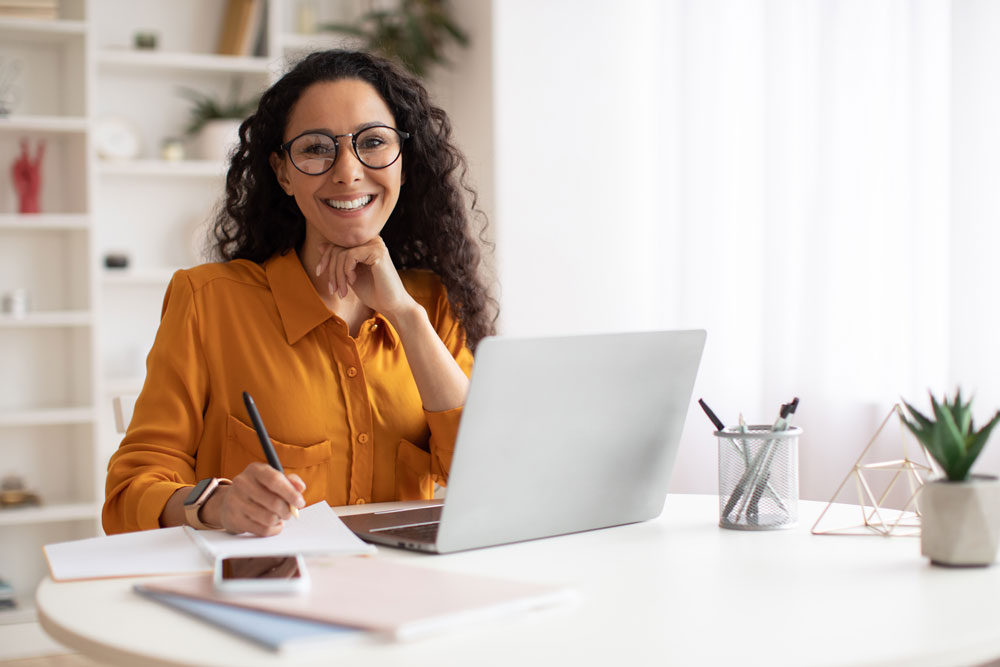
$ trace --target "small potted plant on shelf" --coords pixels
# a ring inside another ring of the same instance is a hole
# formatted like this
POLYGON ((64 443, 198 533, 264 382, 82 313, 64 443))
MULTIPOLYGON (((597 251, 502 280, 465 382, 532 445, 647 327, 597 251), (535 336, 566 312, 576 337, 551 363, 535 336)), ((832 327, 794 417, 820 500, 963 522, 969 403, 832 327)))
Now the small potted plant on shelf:
POLYGON ((963 403, 961 391, 957 389, 953 402, 944 397, 940 403, 931 395, 933 418, 926 416, 904 401, 911 418, 901 414, 902 421, 924 446, 943 472, 943 477, 928 481, 922 488, 919 502, 921 518, 921 550, 934 564, 955 566, 990 565, 995 561, 1000 543, 1000 480, 994 475, 971 474, 970 470, 986 444, 991 432, 1000 418, 999 410, 982 429, 975 430, 971 413, 971 400, 963 403))
POLYGON ((319 29, 349 35, 359 39, 361 48, 398 60, 414 74, 419 77, 426 77, 433 65, 446 65, 445 49, 450 41, 464 47, 469 45, 469 37, 453 20, 448 0, 400 0, 396 5, 380 6, 361 15, 354 23, 329 23, 321 25, 319 29))
POLYGON ((241 99, 239 82, 235 80, 226 101, 220 101, 217 97, 186 87, 179 88, 179 94, 192 102, 186 134, 193 139, 195 156, 202 159, 213 160, 225 160, 238 143, 238 128, 241 123, 258 105, 258 96, 241 99))

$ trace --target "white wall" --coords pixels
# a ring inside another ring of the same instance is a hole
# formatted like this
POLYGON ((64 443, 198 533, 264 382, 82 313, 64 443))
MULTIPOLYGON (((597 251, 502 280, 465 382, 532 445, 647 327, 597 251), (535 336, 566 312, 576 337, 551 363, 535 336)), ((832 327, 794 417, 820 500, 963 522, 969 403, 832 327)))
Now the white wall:
POLYGON ((599 0, 505 0, 494 4, 494 60, 496 215, 504 333, 514 335, 592 332, 657 327, 661 305, 640 296, 631 286, 659 281, 664 254, 658 250, 656 223, 661 196, 657 173, 660 119, 655 112, 659 84, 640 63, 652 62, 659 53, 655 2, 610 3, 599 0))
MULTIPOLYGON (((951 296, 950 309, 941 312, 951 323, 952 380, 975 393, 976 414, 980 421, 987 419, 1000 405, 1000 319, 996 305, 999 284, 997 259, 1000 252, 1000 38, 1000 3, 990 0, 953 0, 952 7, 953 60, 952 67, 952 195, 951 296)), ((1000 473, 1000 432, 995 432, 977 468, 985 472, 1000 473)))

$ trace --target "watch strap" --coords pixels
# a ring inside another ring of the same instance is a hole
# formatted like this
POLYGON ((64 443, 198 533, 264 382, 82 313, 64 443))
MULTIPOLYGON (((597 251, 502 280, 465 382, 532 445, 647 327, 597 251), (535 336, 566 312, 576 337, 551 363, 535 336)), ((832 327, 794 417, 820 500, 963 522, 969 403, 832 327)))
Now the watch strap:
POLYGON ((184 506, 186 522, 197 530, 218 530, 223 527, 209 524, 201 520, 200 511, 217 489, 221 486, 232 485, 231 480, 224 478, 212 478, 211 480, 199 497, 193 502, 184 506))

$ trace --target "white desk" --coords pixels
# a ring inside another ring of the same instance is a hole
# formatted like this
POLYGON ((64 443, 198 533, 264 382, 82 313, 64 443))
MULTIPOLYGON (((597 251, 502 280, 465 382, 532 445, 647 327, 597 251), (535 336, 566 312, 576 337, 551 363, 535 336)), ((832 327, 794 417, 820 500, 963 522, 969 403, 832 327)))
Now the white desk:
MULTIPOLYGON (((361 644, 337 646, 315 663, 399 667, 406 665, 551 665, 562 667, 601 665, 848 665, 853 664, 970 665, 1000 657, 1000 568, 948 569, 933 567, 920 555, 918 538, 811 536, 808 529, 825 504, 802 502, 800 527, 787 531, 744 532, 719 529, 716 496, 669 496, 662 517, 641 524, 444 556, 428 556, 380 547, 380 557, 404 560, 426 567, 572 585, 581 595, 578 604, 519 616, 406 644, 361 644)), ((131 593, 134 578, 71 583, 42 582, 36 596, 41 625, 56 639, 104 663, 128 665, 309 665, 301 656, 281 657, 131 593)), ((827 518, 835 520, 849 509, 843 524, 857 521, 857 509, 839 505, 827 518)))

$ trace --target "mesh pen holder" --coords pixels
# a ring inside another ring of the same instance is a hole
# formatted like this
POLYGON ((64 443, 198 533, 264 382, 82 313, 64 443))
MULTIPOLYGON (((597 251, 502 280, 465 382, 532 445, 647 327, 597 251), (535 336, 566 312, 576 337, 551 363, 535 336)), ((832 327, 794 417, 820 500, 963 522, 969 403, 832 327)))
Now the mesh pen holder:
POLYGON ((726 528, 744 530, 768 530, 794 527, 798 520, 798 439, 802 432, 801 428, 795 427, 782 431, 772 431, 768 425, 745 426, 745 432, 735 427, 716 432, 719 444, 719 526, 726 528))

